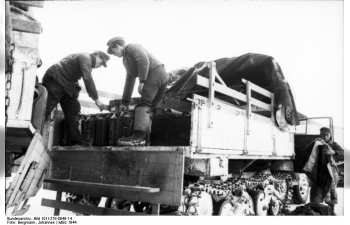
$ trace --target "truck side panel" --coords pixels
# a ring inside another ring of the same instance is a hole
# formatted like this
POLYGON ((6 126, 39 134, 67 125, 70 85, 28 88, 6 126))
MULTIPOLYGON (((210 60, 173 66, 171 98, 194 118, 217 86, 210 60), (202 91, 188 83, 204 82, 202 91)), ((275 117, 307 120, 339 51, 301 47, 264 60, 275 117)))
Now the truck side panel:
POLYGON ((191 147, 196 149, 197 153, 223 154, 234 155, 242 155, 244 149, 247 156, 273 156, 292 157, 294 153, 294 148, 293 131, 287 132, 283 132, 276 127, 274 121, 269 117, 262 116, 252 112, 249 121, 249 126, 246 125, 247 121, 247 111, 225 102, 216 99, 212 107, 211 115, 213 123, 212 127, 209 127, 209 102, 207 98, 198 95, 194 95, 194 102, 199 102, 200 107, 196 104, 192 110, 191 140, 197 140, 191 142, 191 147))
POLYGON ((87 194, 95 196, 110 197, 153 203, 172 205, 180 205, 181 199, 182 185, 184 165, 184 153, 180 151, 142 151, 98 150, 87 150, 68 149, 66 150, 52 150, 52 159, 49 174, 49 179, 53 179, 58 182, 46 182, 44 186, 45 189, 83 194, 87 194), (159 188, 160 191, 156 193, 147 193, 140 191, 133 191, 118 189, 117 185, 124 186, 159 188), (101 185, 94 188, 90 185, 83 185, 92 183, 101 185), (73 181, 72 184, 62 184, 67 181, 73 181), (76 185, 76 182, 80 182, 80 185, 76 185))

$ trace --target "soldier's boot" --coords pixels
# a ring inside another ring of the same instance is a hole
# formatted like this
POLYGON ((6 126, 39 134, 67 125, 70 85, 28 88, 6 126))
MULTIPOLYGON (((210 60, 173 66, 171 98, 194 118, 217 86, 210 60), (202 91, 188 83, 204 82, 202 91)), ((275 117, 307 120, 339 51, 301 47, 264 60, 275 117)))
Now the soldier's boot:
POLYGON ((150 108, 148 107, 136 107, 135 111, 135 115, 134 130, 133 135, 130 136, 125 138, 120 138, 118 141, 118 145, 123 146, 144 146, 146 142, 146 137, 147 129, 149 125, 150 121, 150 108))
POLYGON ((335 205, 329 205, 331 209, 331 215, 333 216, 337 216, 337 215, 334 210, 335 205))

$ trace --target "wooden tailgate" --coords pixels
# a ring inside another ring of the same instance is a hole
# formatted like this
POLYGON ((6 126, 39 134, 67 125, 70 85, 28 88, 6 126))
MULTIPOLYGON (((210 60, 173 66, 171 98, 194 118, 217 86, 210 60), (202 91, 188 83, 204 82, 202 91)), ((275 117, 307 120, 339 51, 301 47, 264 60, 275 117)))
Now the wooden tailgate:
POLYGON ((52 160, 49 173, 49 178, 44 181, 44 189, 62 192, 68 192, 91 195, 95 196, 119 198, 127 200, 180 206, 181 200, 183 180, 184 160, 184 152, 180 151, 159 150, 157 151, 133 150, 125 150, 121 147, 109 150, 98 149, 94 147, 90 150, 74 149, 60 150, 52 151, 52 160))

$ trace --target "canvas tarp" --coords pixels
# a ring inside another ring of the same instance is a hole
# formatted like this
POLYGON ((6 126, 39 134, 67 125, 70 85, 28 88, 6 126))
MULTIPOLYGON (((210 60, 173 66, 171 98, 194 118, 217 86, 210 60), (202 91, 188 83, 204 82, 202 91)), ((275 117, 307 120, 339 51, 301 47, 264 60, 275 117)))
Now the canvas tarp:
MULTIPOLYGON (((242 81, 243 78, 275 94, 274 112, 276 125, 283 129, 284 124, 278 122, 284 120, 290 125, 299 125, 298 114, 290 87, 284 76, 278 63, 271 56, 249 53, 238 57, 224 58, 213 61, 216 63, 216 69, 218 73, 227 86, 238 91, 245 93, 245 86, 242 81)), ((206 62, 199 62, 188 70, 165 94, 172 95, 177 94, 181 100, 191 97, 191 93, 196 93, 204 96, 208 96, 208 92, 202 87, 196 86, 197 75, 209 78, 209 70, 207 66, 202 67, 206 62)), ((269 100, 260 96, 259 100, 263 101, 269 104, 269 100)))

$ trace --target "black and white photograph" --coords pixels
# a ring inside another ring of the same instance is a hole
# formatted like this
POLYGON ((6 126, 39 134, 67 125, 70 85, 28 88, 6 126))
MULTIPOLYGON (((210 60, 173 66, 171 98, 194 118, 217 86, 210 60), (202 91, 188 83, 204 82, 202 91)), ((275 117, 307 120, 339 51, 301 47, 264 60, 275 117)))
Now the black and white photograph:
MULTIPOLYGON (((339 0, 146 0, 88 0, 27 1, 7 0, 2 2, 2 49, 1 79, 5 88, 5 116, 1 125, 2 160, 1 179, 4 189, 0 197, 5 224, 91 224, 116 222, 131 223, 142 222, 138 216, 157 216, 157 220, 145 219, 144 222, 176 223, 163 216, 207 216, 208 220, 201 217, 198 223, 236 222, 229 219, 220 219, 214 216, 319 216, 304 221, 324 222, 320 216, 338 216, 332 221, 342 224, 346 213, 345 201, 349 185, 344 155, 349 154, 349 132, 345 129, 347 92, 346 63, 345 1, 339 0)), ((183 219, 185 223, 196 223, 195 219, 183 219)), ((263 222, 256 219, 247 222, 263 222)))

